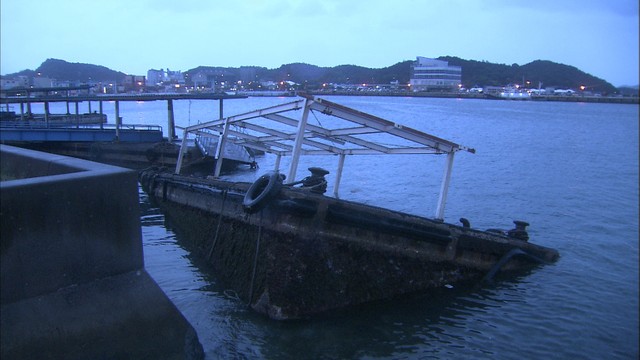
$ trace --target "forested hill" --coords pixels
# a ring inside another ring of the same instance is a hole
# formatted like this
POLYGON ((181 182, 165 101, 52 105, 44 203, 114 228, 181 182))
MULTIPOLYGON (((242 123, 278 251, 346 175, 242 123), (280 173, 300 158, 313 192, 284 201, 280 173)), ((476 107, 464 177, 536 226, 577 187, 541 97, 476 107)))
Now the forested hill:
POLYGON ((25 70, 18 73, 5 76, 10 77, 17 75, 36 76, 48 77, 60 81, 87 82, 93 81, 100 82, 106 82, 121 81, 126 75, 125 73, 112 70, 106 67, 97 65, 80 63, 70 63, 63 60, 55 59, 48 59, 35 70, 25 70))
MULTIPOLYGON (((363 83, 387 84, 392 81, 398 81, 401 85, 409 82, 412 60, 407 60, 382 68, 370 68, 354 65, 342 65, 331 67, 323 67, 301 63, 286 64, 274 69, 254 66, 224 67, 201 66, 185 72, 187 80, 199 71, 222 81, 290 81, 311 87, 320 86, 324 83, 357 84, 363 83)), ((594 92, 615 93, 617 88, 604 80, 591 75, 571 66, 543 60, 537 60, 524 65, 514 64, 510 65, 491 63, 484 61, 467 60, 455 57, 448 56, 438 58, 447 61, 452 65, 462 66, 462 85, 468 88, 476 86, 502 86, 515 83, 529 82, 529 87, 536 88, 541 84, 543 88, 549 87, 578 89, 581 85, 594 92)), ((18 73, 2 76, 8 78, 18 75, 36 76, 36 74, 62 81, 89 82, 102 82, 121 81, 125 73, 109 69, 103 66, 68 62, 56 59, 48 59, 35 70, 25 70, 18 73)))
MULTIPOLYGON (((585 86, 589 90, 596 92, 612 93, 616 91, 615 87, 604 80, 586 73, 572 66, 541 60, 537 60, 525 65, 512 64, 512 65, 490 63, 484 61, 466 60, 455 57, 441 57, 437 59, 448 61, 450 65, 462 66, 462 82, 465 87, 470 88, 476 86, 504 86, 510 84, 520 84, 528 81, 530 87, 536 88, 540 85, 544 87, 569 88, 577 89, 581 86, 585 86)), ((388 67, 375 69, 352 65, 343 65, 332 67, 320 67, 313 65, 298 63, 283 65, 276 69, 269 69, 261 67, 227 68, 201 66, 186 72, 192 74, 203 71, 215 76, 232 80, 246 80, 246 75, 249 71, 254 79, 259 79, 277 81, 289 80, 300 84, 345 83, 357 84, 362 83, 386 84, 395 80, 405 84, 409 82, 412 61, 404 61, 388 67)))
POLYGON ((455 57, 440 57, 439 59, 448 61, 450 65, 462 66, 462 82, 466 87, 479 86, 503 86, 510 83, 522 84, 522 80, 530 82, 530 87, 535 88, 540 84, 544 87, 568 88, 577 89, 584 85, 587 89, 596 92, 612 93, 617 90, 613 85, 604 80, 591 75, 580 70, 575 67, 544 60, 537 60, 524 65, 514 64, 510 65, 490 63, 484 61, 466 60, 455 57))
POLYGON ((206 73, 219 79, 227 79, 227 81, 291 81, 299 84, 320 85, 324 83, 355 84, 369 83, 384 84, 397 80, 401 83, 408 83, 410 75, 410 68, 412 61, 404 61, 388 67, 378 69, 352 65, 341 65, 333 67, 323 67, 302 63, 285 64, 275 69, 251 66, 237 68, 202 66, 187 71, 188 76, 201 72, 206 73))

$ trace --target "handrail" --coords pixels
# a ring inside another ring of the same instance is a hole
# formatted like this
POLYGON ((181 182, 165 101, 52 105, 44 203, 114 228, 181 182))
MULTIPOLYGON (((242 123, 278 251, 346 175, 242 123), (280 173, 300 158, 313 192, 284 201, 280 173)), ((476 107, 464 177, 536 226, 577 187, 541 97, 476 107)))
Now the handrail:
MULTIPOLYGON (((40 120, 33 121, 29 120, 4 120, 0 122, 0 128, 7 129, 72 129, 95 130, 107 130, 116 129, 116 124, 77 124, 70 121, 65 122, 51 121, 47 122, 40 120)), ((121 124, 119 128, 121 129, 139 131, 162 131, 162 126, 146 124, 121 124)))

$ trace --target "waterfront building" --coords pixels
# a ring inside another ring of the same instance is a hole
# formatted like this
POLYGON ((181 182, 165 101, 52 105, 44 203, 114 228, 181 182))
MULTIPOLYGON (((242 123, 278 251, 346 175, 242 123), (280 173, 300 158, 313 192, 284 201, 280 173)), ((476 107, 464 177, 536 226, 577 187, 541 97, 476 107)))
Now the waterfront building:
POLYGON ((129 92, 130 91, 141 91, 146 85, 146 81, 145 76, 137 75, 128 75, 124 77, 123 81, 123 85, 125 89, 125 91, 129 92))
POLYGON ((215 86, 215 75, 203 70, 200 70, 190 74, 190 79, 193 87, 198 89, 202 88, 207 89, 213 89, 215 86))
POLYGON ((16 88, 24 88, 28 87, 30 83, 30 79, 26 76, 17 76, 19 77, 12 78, 8 78, 4 77, 0 78, 0 89, 5 90, 16 88))
POLYGON ((180 71, 172 71, 167 68, 167 70, 161 69, 159 70, 151 69, 147 71, 146 83, 150 85, 158 85, 166 83, 185 85, 185 79, 184 74, 180 71))
POLYGON ((457 90, 461 84, 462 67, 449 65, 447 61, 440 60, 423 57, 418 57, 411 67, 411 71, 410 84, 412 91, 445 91, 457 90))
POLYGON ((152 85, 157 85, 163 82, 164 78, 164 70, 162 69, 158 70, 154 69, 150 69, 147 73, 147 84, 152 85))
POLYGON ((32 81, 33 87, 40 88, 50 87, 54 87, 55 85, 55 80, 48 77, 39 76, 35 76, 32 81))
POLYGON ((184 74, 180 71, 171 71, 171 70, 167 68, 164 81, 182 85, 186 84, 185 83, 185 79, 184 74))

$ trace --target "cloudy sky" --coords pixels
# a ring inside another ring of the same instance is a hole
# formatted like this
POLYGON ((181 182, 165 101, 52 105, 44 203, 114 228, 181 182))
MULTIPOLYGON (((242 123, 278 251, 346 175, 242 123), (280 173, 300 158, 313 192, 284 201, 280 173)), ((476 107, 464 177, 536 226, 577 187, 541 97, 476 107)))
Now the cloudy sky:
POLYGON ((380 68, 419 56, 434 57, 449 55, 467 59, 521 65, 539 59, 571 65, 618 86, 639 84, 638 0, 542 0, 528 1, 504 0, 228 0, 0 0, 0 73, 4 75, 26 69, 35 69, 48 58, 101 65, 130 74, 145 75, 150 67, 184 71, 201 65, 234 67, 253 65, 276 68, 283 64, 301 62, 323 66, 351 64, 380 68))

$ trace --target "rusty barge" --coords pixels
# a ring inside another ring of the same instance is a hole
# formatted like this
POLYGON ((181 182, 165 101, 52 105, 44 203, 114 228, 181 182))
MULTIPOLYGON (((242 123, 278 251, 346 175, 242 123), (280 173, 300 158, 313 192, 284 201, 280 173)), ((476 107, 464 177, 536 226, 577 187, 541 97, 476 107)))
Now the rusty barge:
POLYGON ((498 271, 515 272, 533 268, 538 264, 554 262, 560 257, 556 250, 529 242, 525 222, 516 222, 516 227, 510 231, 473 229, 465 218, 460 225, 444 223, 443 216, 454 153, 473 149, 318 98, 307 96, 300 100, 185 128, 183 143, 190 134, 199 134, 203 128, 220 131, 222 147, 227 142, 277 154, 276 168, 251 183, 240 183, 212 177, 205 179, 180 175, 180 160, 173 173, 154 168, 141 171, 139 179, 143 188, 165 213, 175 227, 187 236, 224 282, 255 310, 274 319, 293 319, 310 317, 325 311, 437 288, 463 282, 478 282, 491 277, 498 271), (339 199, 338 190, 345 155, 376 154, 446 154, 447 158, 436 216, 432 219, 339 199), (327 183, 324 177, 329 171, 310 167, 312 175, 300 181, 284 181, 296 178, 298 157, 302 155, 337 154, 339 159, 334 186, 334 196, 326 196, 327 183), (308 124, 306 120, 312 111, 346 121, 347 125, 326 128, 308 124), (405 144, 381 145, 361 135, 374 133, 387 135, 403 140, 405 144), (292 155, 288 177, 278 170, 281 155, 292 155), (292 133, 263 126, 265 119, 296 128, 292 133), (282 114, 294 110, 302 110, 301 119, 295 119, 282 114))

